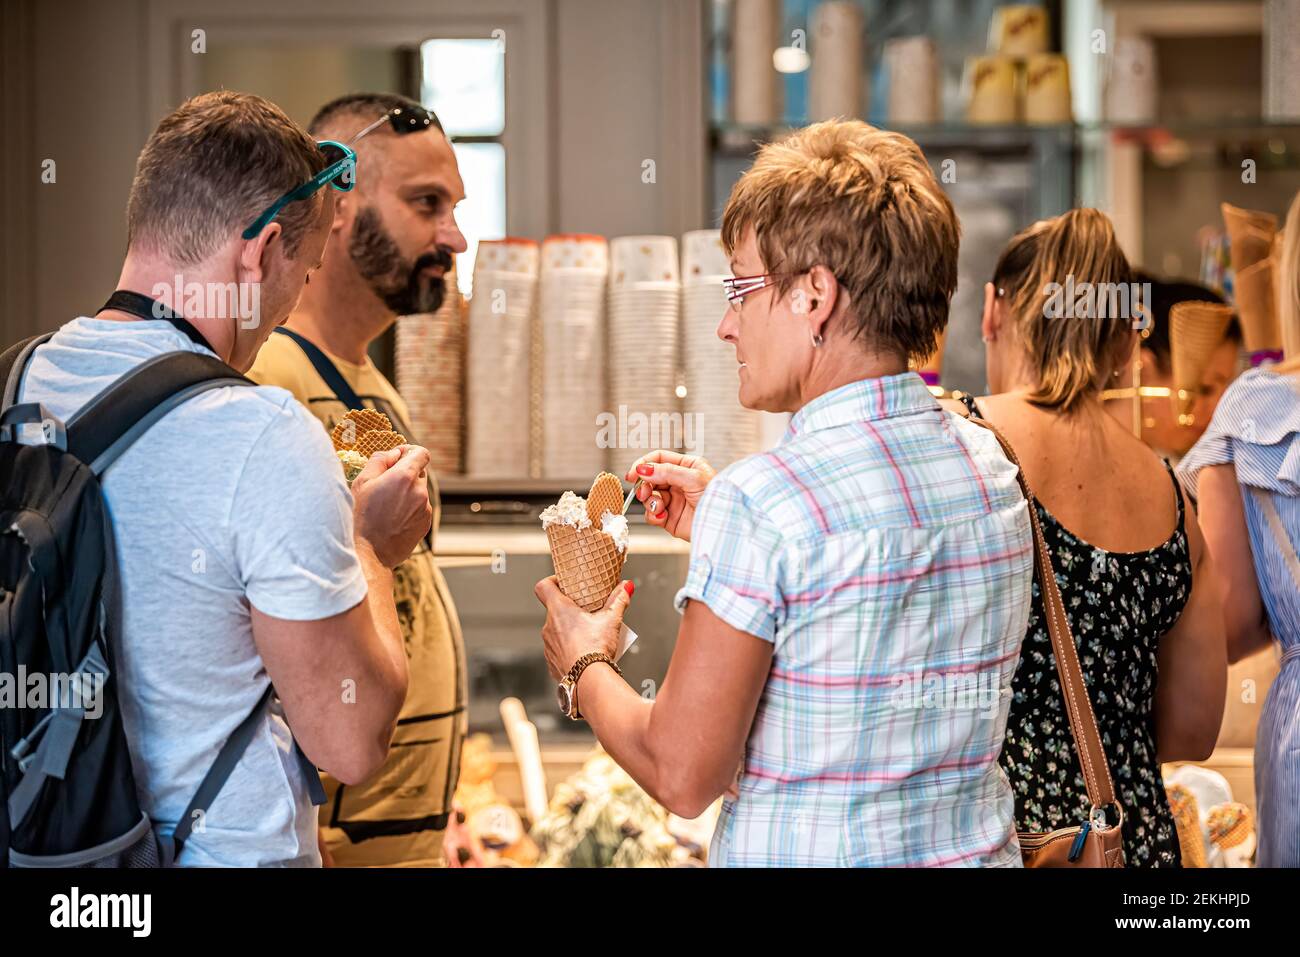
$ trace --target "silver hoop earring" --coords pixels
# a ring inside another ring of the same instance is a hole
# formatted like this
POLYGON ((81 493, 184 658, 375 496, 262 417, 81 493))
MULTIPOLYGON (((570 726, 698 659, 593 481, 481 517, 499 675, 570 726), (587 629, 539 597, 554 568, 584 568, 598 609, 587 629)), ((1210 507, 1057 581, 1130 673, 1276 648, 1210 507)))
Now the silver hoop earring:
POLYGON ((811 336, 811 343, 814 348, 820 348, 823 344, 824 340, 822 335, 814 333, 811 336))
POLYGON ((981 336, 982 342, 988 344, 994 341, 992 336, 981 336))

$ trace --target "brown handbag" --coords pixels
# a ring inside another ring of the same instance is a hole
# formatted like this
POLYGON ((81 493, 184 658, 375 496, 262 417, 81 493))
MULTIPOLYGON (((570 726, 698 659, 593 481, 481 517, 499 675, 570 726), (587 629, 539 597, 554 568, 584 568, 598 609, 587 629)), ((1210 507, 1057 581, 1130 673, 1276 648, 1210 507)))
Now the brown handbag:
POLYGON ((1017 832, 1023 863, 1026 868, 1068 867, 1085 868, 1124 868, 1122 836, 1123 808, 1116 799, 1108 765, 1077 656, 1077 652, 1032 495, 1019 462, 1010 444, 989 421, 968 416, 968 420, 991 430, 1008 458, 1018 469, 1017 479, 1028 504, 1034 543, 1035 562, 1053 651, 1073 738, 1083 774, 1090 805, 1089 819, 1081 824, 1044 833, 1017 832), (1104 809, 1114 806, 1117 821, 1108 825, 1104 809))

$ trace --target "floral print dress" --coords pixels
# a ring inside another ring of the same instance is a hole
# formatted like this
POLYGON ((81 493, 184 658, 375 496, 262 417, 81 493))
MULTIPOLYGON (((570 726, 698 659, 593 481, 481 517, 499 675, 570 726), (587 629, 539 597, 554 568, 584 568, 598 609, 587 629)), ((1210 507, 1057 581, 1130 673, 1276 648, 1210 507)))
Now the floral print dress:
MULTIPOLYGON (((1183 494, 1170 469, 1178 510, 1177 526, 1167 541, 1146 552, 1109 552, 1081 540, 1064 528, 1040 503, 1036 507, 1078 651, 1078 656, 1117 794, 1124 811, 1123 840, 1127 867, 1181 867, 1178 841, 1157 758, 1154 716, 1159 641, 1177 622, 1191 593, 1192 579, 1183 494)), ((1027 633, 1013 682, 1010 713, 1000 762, 1013 789, 1017 830, 1042 832, 1083 823, 1089 815, 1089 802, 1062 695, 1039 587, 1036 579, 1027 633)))

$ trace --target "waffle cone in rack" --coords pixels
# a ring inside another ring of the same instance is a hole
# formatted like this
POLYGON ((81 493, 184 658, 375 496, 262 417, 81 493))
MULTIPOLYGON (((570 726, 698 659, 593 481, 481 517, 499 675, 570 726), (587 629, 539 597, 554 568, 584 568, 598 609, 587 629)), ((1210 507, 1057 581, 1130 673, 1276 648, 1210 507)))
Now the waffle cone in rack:
POLYGON ((619 551, 612 538, 597 527, 578 528, 574 526, 555 524, 546 529, 548 540, 559 587, 564 594, 588 612, 599 611, 619 581, 626 553, 619 551))
POLYGON ((1234 292, 1246 350, 1252 353, 1275 350, 1280 351, 1282 347, 1281 327, 1275 299, 1275 266, 1271 257, 1255 263, 1234 276, 1234 292))
POLYGON ((1177 390, 1180 416, 1189 416, 1194 405, 1202 377, 1214 352, 1223 341, 1233 314, 1231 307, 1217 303, 1189 301, 1175 304, 1170 313, 1170 343, 1174 385, 1177 390))
POLYGON ((1238 274, 1260 261, 1269 257, 1278 225, 1276 217, 1268 213, 1244 209, 1222 202, 1221 209, 1230 242, 1230 258, 1234 274, 1238 274))
POLYGON ((594 481, 586 500, 588 516, 594 526, 600 528, 603 514, 609 512, 615 515, 622 514, 624 496, 621 483, 617 476, 607 472, 601 472, 594 481))
POLYGON ((1230 241, 1230 258, 1234 274, 1234 295, 1247 351, 1253 353, 1281 349, 1281 332, 1275 293, 1276 263, 1273 255, 1278 233, 1276 217, 1268 213, 1244 209, 1223 202, 1221 208, 1230 241))

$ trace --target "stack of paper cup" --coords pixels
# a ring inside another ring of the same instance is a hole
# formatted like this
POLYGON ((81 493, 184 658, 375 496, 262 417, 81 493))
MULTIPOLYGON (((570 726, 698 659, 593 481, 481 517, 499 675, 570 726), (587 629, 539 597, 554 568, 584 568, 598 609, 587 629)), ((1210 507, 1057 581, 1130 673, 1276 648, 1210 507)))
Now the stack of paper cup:
POLYGON ((1015 123, 1018 119, 1018 99, 1019 73, 1016 61, 1005 56, 978 56, 967 58, 963 84, 967 103, 967 120, 973 124, 1003 125, 1015 123))
POLYGON ((839 118, 856 118, 860 115, 864 82, 863 57, 863 18, 861 8, 855 3, 844 0, 820 3, 813 12, 810 23, 811 54, 812 60, 808 86, 808 113, 811 121, 839 118))
POLYGON ((732 16, 732 77, 733 117, 736 123, 744 125, 767 125, 778 119, 778 76, 773 64, 773 52, 779 45, 779 0, 734 0, 732 16))
POLYGON ((1024 119, 1026 123, 1045 125, 1069 124, 1073 121, 1068 59, 1063 55, 1051 53, 1035 54, 1027 60, 1025 67, 1025 98, 1024 119))
POLYGON ((1115 38, 1106 69, 1105 106, 1105 118, 1112 123, 1139 125, 1155 122, 1157 113, 1157 64, 1154 40, 1143 36, 1121 36, 1115 38))
POLYGON ((1024 59, 1047 52, 1049 45, 1048 17, 1045 7, 1034 5, 1007 5, 995 10, 991 25, 988 48, 990 52, 1013 58, 1024 59))
POLYGON ((602 236, 572 234, 549 236, 542 245, 538 310, 540 318, 541 412, 540 418, 541 472, 544 477, 569 479, 599 472, 605 467, 606 451, 597 441, 597 421, 606 404, 605 296, 609 262, 608 245, 602 236))
POLYGON ((941 119, 941 75, 937 49, 933 40, 923 35, 889 40, 883 49, 888 88, 887 110, 890 123, 897 126, 938 124, 941 119))
POLYGON ((466 472, 471 476, 515 478, 530 474, 532 321, 539 266, 539 246, 528 238, 479 242, 475 265, 468 323, 466 472))
POLYGON ((464 378, 466 351, 466 325, 462 299, 453 270, 444 277, 446 297, 435 314, 400 317, 397 322, 395 352, 396 385, 408 407, 412 441, 425 445, 430 452, 431 466, 437 474, 460 474, 463 468, 464 412, 464 378))
POLYGON ((657 448, 674 449, 683 442, 680 400, 677 394, 680 333, 679 328, 681 286, 676 238, 668 236, 632 236, 613 239, 610 244, 609 298, 608 303, 609 406, 602 418, 598 439, 610 450, 611 467, 620 472, 635 458, 657 448))
POLYGON ((718 230, 698 230, 683 235, 682 271, 683 277, 683 360, 686 394, 683 400, 684 451, 703 456, 716 470, 760 450, 760 413, 743 408, 738 399, 738 363, 734 346, 718 338, 717 331, 728 307, 722 281, 731 275, 718 230))

